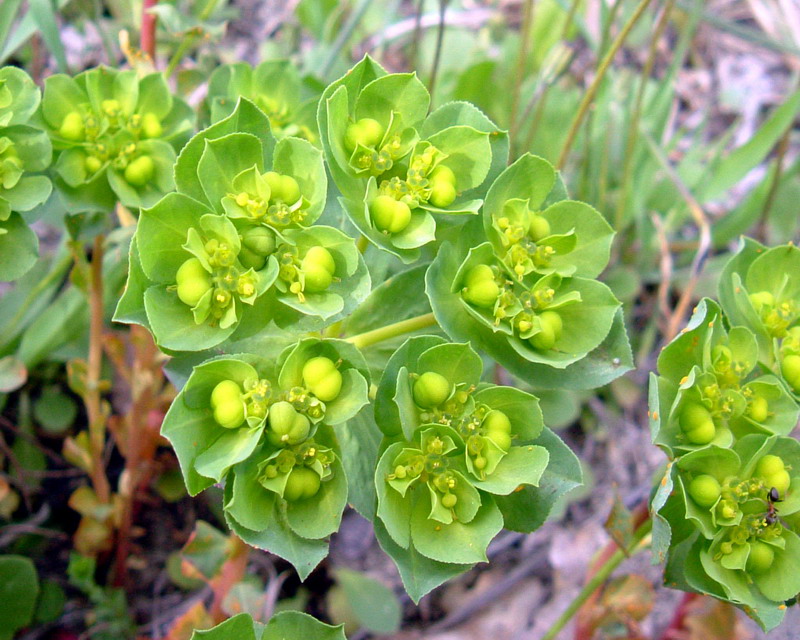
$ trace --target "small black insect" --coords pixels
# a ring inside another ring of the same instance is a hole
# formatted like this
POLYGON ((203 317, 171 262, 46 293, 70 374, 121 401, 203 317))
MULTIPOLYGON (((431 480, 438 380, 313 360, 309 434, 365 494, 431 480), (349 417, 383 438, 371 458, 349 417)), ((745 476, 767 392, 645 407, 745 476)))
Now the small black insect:
POLYGON ((776 506, 776 503, 782 502, 779 491, 775 487, 771 487, 767 495, 767 503, 768 509, 765 517, 765 521, 767 525, 775 524, 778 520, 778 515, 776 506))

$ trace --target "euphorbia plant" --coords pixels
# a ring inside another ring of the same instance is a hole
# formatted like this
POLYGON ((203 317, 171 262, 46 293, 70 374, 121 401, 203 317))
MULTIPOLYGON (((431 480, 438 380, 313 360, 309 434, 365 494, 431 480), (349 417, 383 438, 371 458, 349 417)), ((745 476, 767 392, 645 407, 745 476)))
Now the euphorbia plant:
POLYGON ((429 115, 427 90, 413 74, 388 74, 368 57, 325 91, 318 110, 323 152, 286 132, 276 141, 258 95, 239 99, 233 111, 189 141, 175 162, 175 191, 142 212, 131 248, 128 286, 117 308, 116 320, 148 326, 162 350, 177 357, 171 367, 182 389, 164 420, 163 433, 175 448, 189 492, 194 494, 222 482, 226 522, 244 541, 290 560, 304 579, 324 557, 348 501, 374 522, 379 542, 396 563, 413 599, 486 558, 486 546, 503 527, 528 532, 543 524, 562 495, 580 482, 580 467, 571 451, 544 425, 537 398, 518 389, 487 383, 478 347, 497 364, 538 384, 590 387, 619 376, 630 367, 630 354, 614 295, 595 279, 607 262, 612 230, 592 208, 569 200, 555 170, 546 161, 527 156, 500 176, 507 156, 507 136, 470 104, 447 103, 429 115), (350 222, 382 251, 359 252, 350 222), (324 161, 342 197, 329 199, 324 161), (421 260, 424 248, 440 254, 433 266, 421 260), (408 269, 385 261, 387 252, 414 266, 408 269), (439 322, 438 331, 401 340, 439 322), (585 371, 600 363, 602 372, 586 378, 585 371), (557 376, 554 382, 534 375, 544 371, 557 376), (373 290, 370 272, 382 279, 373 290), (513 234, 524 225, 526 241, 513 234))
POLYGON ((652 374, 650 390, 651 427, 654 440, 672 460, 652 503, 655 512, 654 547, 667 557, 666 581, 683 589, 711 595, 740 606, 766 630, 779 625, 788 602, 800 592, 800 580, 794 568, 800 561, 797 512, 800 507, 800 478, 795 477, 800 466, 800 443, 789 437, 800 416, 792 364, 797 342, 799 295, 792 282, 799 251, 791 245, 769 248, 745 238, 739 251, 724 268, 719 286, 722 309, 712 299, 701 300, 686 328, 662 351, 658 361, 659 376, 652 374))
POLYGON ((40 101, 40 92, 24 71, 11 67, 2 67, 0 71, 0 280, 13 280, 24 274, 36 260, 38 244, 37 238, 28 228, 21 214, 29 212, 46 201, 50 195, 52 187, 49 178, 41 173, 50 166, 52 150, 48 136, 31 122, 40 101))

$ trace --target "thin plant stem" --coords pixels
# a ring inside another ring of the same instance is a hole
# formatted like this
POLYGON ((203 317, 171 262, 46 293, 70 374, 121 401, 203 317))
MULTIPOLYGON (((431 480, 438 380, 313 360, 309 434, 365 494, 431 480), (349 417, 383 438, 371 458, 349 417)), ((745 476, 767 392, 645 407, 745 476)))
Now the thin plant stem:
POLYGON ((419 48, 422 31, 422 13, 424 6, 424 0, 418 0, 416 4, 414 28, 412 36, 411 49, 409 57, 413 64, 413 68, 419 68, 419 48))
POLYGON ((579 593, 569 606, 544 635, 541 640, 554 640, 558 634, 575 615, 584 604, 622 563, 626 559, 648 548, 651 542, 650 531, 652 527, 652 520, 647 519, 636 532, 638 543, 629 551, 618 549, 613 553, 587 582, 579 593))
POLYGON ((351 14, 331 46, 331 50, 321 71, 321 75, 324 79, 331 71, 335 62, 339 59, 339 55, 352 35, 355 29, 361 21, 370 5, 371 0, 362 0, 351 14))
POLYGON ((439 0, 439 19, 434 57, 430 74, 429 89, 431 110, 434 106, 434 98, 436 85, 441 58, 441 54, 443 42, 445 23, 445 16, 446 10, 449 0, 439 0))
POLYGON ((597 69, 594 79, 585 92, 576 114, 569 128, 568 133, 557 163, 557 169, 563 169, 582 123, 607 72, 613 60, 634 27, 642 16, 652 0, 641 0, 633 13, 612 43, 597 69))
MULTIPOLYGON (((520 31, 520 44, 518 52, 512 97, 512 101, 509 120, 509 140, 515 140, 519 129, 518 114, 522 86, 524 78, 525 67, 528 56, 530 45, 530 38, 532 29, 535 4, 535 0, 525 0, 523 9, 523 13, 520 31)), ((512 162, 518 150, 514 149, 508 161, 512 162)))
POLYGON ((198 27, 185 32, 184 36, 170 60, 164 73, 167 78, 171 77, 184 57, 196 40, 200 35, 201 31, 198 27))
POLYGON ((433 313, 430 313, 415 317, 347 338, 344 339, 358 348, 363 348, 409 333, 425 328, 436 325, 436 320, 433 313))
POLYGON ((648 82, 656 61, 658 44, 669 22, 675 0, 667 0, 655 29, 649 45, 648 56, 641 73, 641 79, 635 100, 634 107, 629 123, 624 158, 621 194, 618 201, 615 213, 615 229, 620 230, 622 226, 623 215, 627 206, 632 181, 633 159, 638 138, 639 123, 642 113, 644 96, 648 82))
POLYGON ((776 154, 774 171, 767 196, 761 212, 755 233, 755 238, 762 242, 766 242, 767 227, 767 223, 779 189, 784 167, 785 156, 789 146, 790 136, 792 129, 791 124, 784 133, 778 144, 776 154))
POLYGON ((111 496, 110 484, 106 475, 103 454, 105 446, 106 418, 102 406, 100 385, 102 371, 104 326, 103 319, 103 276, 102 269, 105 237, 98 233, 94 241, 90 271, 89 308, 90 313, 89 348, 86 377, 86 390, 84 400, 87 412, 89 431, 89 441, 92 460, 91 477, 95 492, 100 502, 106 504, 110 502, 111 496))

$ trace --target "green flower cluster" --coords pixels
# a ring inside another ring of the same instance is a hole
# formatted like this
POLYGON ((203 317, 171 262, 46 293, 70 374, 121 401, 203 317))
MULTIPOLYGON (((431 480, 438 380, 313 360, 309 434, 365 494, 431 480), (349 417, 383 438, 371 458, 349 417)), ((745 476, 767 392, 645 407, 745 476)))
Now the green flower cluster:
POLYGON ((319 95, 312 93, 303 81, 297 68, 289 60, 269 60, 261 63, 255 67, 243 62, 218 66, 210 76, 206 104, 211 124, 230 116, 239 98, 244 97, 252 102, 268 116, 272 132, 279 139, 289 136, 302 138, 318 146, 319 141, 316 124, 316 111, 319 95))
POLYGON ((377 514, 389 538, 401 548, 439 562, 460 565, 484 561, 487 544, 504 527, 504 514, 519 508, 525 499, 520 492, 527 488, 537 487, 550 458, 547 449, 535 443, 542 433, 543 425, 537 398, 514 388, 481 384, 482 361, 469 345, 448 343, 431 335, 409 339, 390 359, 380 383, 375 405, 376 421, 386 436, 375 476, 378 503, 377 514))
POLYGON ((351 220, 371 242, 409 262, 419 259, 420 248, 436 239, 437 224, 446 226, 448 219, 444 215, 476 214, 481 204, 478 189, 487 179, 491 180, 501 170, 508 152, 507 136, 479 111, 467 103, 447 103, 429 115, 430 95, 415 74, 389 74, 368 57, 324 91, 319 105, 320 134, 334 181, 344 197, 343 204, 351 220))
POLYGON ((55 170, 59 193, 70 211, 110 210, 117 200, 127 207, 148 207, 175 188, 172 173, 176 153, 192 133, 195 117, 190 107, 171 93, 163 74, 155 73, 139 78, 134 70, 122 71, 107 67, 98 67, 72 77, 57 74, 46 79, 40 117, 51 138, 56 154, 55 170))
POLYGON ((159 345, 168 349, 197 351, 214 346, 232 336, 242 323, 260 330, 272 320, 286 325, 306 317, 309 327, 329 325, 365 296, 369 288, 369 276, 353 240, 336 228, 314 224, 324 208, 327 185, 321 153, 307 141, 289 137, 277 141, 270 135, 267 117, 251 103, 242 99, 232 115, 193 137, 181 153, 175 168, 177 192, 167 195, 152 207, 143 211, 133 243, 128 286, 116 314, 120 321, 141 323, 151 328, 159 345))
POLYGON ((324 538, 337 529, 347 498, 347 480, 341 461, 340 448, 332 427, 353 417, 366 402, 369 374, 362 357, 353 346, 341 341, 309 338, 287 348, 275 363, 255 356, 241 355, 215 358, 196 366, 164 419, 162 432, 175 448, 189 492, 194 495, 215 483, 225 481, 226 495, 224 507, 229 526, 245 541, 287 557, 294 562, 317 560, 308 567, 312 569, 328 549, 324 538), (308 559, 290 551, 294 547, 307 549, 308 559), (321 502, 326 505, 325 516, 317 517, 321 502))
POLYGON ((20 213, 28 213, 45 202, 53 189, 49 178, 40 174, 50 166, 52 151, 51 145, 46 133, 36 126, 32 119, 40 103, 40 92, 28 75, 22 70, 12 67, 1 67, 0 72, 0 252, 4 257, 0 262, 0 280, 13 280, 24 274, 36 261, 38 244, 35 236, 28 228, 20 213))
POLYGON ((620 303, 607 286, 595 279, 607 265, 613 232, 602 216, 588 205, 563 198, 555 170, 545 160, 526 154, 503 172, 489 189, 479 223, 471 233, 463 233, 454 245, 446 245, 438 254, 428 274, 428 289, 433 292, 432 306, 441 325, 453 338, 473 341, 517 375, 528 376, 541 371, 543 367, 565 370, 583 360, 607 339, 618 319, 620 303))
POLYGON ((784 614, 783 602, 800 593, 800 578, 794 569, 800 562, 800 475, 800 443, 788 437, 797 424, 800 413, 791 366, 800 345, 796 316, 792 311, 800 302, 800 292, 791 285, 797 249, 791 246, 767 249, 747 239, 723 272, 720 284, 721 309, 713 300, 702 299, 685 329, 659 354, 657 375, 651 374, 650 413, 653 439, 673 460, 652 503, 659 526, 654 526, 654 547, 667 554, 667 579, 684 589, 709 594, 738 605, 767 629, 778 625, 784 614))

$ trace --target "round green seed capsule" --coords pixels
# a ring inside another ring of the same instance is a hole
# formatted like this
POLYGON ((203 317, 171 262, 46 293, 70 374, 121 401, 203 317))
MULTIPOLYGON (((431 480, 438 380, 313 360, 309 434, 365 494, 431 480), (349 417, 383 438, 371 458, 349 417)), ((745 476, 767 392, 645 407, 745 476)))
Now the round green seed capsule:
POLYGON ((161 123, 157 116, 153 113, 150 112, 143 115, 141 123, 141 131, 144 138, 158 138, 162 136, 163 132, 163 128, 161 123))
POLYGON ((270 200, 283 200, 281 175, 274 171, 268 171, 262 176, 270 189, 270 200))
POLYGON ((781 372, 783 377, 795 393, 800 394, 800 355, 791 354, 784 357, 781 363, 781 372))
POLYGON ((82 115, 77 111, 70 111, 65 117, 59 129, 59 135, 64 139, 75 142, 81 142, 85 140, 85 127, 82 115))
POLYGON ((302 375, 306 388, 310 391, 323 402, 330 402, 336 399, 340 393, 343 381, 342 375, 332 360, 323 356, 312 358, 305 363, 302 370, 302 375))
POLYGON ((242 390, 238 384, 232 380, 224 380, 217 384, 212 391, 210 398, 210 403, 213 408, 222 404, 239 401, 241 400, 242 390))
POLYGON ((295 204, 300 199, 301 195, 299 184, 293 177, 286 175, 282 175, 280 178, 280 188, 281 198, 286 204, 291 205, 295 204))
POLYGON ((473 461, 474 468, 478 470, 482 470, 486 468, 487 462, 486 458, 481 456, 477 456, 473 461))
POLYGON ((769 405, 767 400, 761 396, 756 396, 752 398, 748 407, 748 414, 750 418, 756 422, 761 423, 765 422, 769 416, 769 405))
POLYGON ((181 265, 176 274, 177 294, 180 300, 185 304, 191 307, 195 307, 199 301, 213 285, 210 274, 205 270, 200 262, 197 258, 190 258, 181 265))
POLYGON ((384 128, 379 122, 371 118, 362 118, 356 122, 349 124, 346 130, 345 137, 345 147, 352 152, 358 144, 368 147, 373 147, 380 143, 384 134, 384 128))
POLYGON ((533 214, 529 224, 528 234, 530 238, 536 242, 538 242, 551 234, 551 228, 547 219, 538 214, 533 214))
POLYGON ((785 470, 785 463, 779 456, 768 454, 761 457, 757 463, 755 469, 755 475, 764 478, 768 477, 785 470))
POLYGON ((405 202, 399 201, 387 195, 379 195, 374 199, 370 205, 370 213, 372 221, 375 226, 379 231, 387 233, 397 233, 401 232, 408 227, 411 219, 411 210, 405 202))
POLYGON ((541 331, 530 338, 529 341, 536 349, 543 350, 548 350, 553 348, 561 336, 563 328, 563 322, 560 315, 554 311, 543 311, 539 316, 541 327, 541 331))
POLYGON ((688 402, 684 406, 680 413, 678 421, 681 429, 685 434, 687 439, 690 443, 700 445, 709 443, 716 436, 716 429, 710 413, 702 404, 695 402, 688 402))
POLYGON ((155 172, 155 164, 150 156, 143 155, 136 158, 127 165, 124 172, 125 180, 130 184, 137 187, 142 187, 152 180, 155 172))
POLYGON ((283 444, 296 445, 307 439, 311 428, 310 421, 305 415, 298 413, 290 403, 285 401, 279 401, 272 405, 269 412, 270 440, 275 444, 283 444))
POLYGON ((791 484, 791 479, 789 473, 785 470, 776 473, 765 479, 771 488, 775 488, 782 497, 789 489, 791 484))
POLYGON ((445 208, 449 206, 455 201, 457 193, 455 187, 448 182, 438 181, 433 181, 431 189, 431 194, 429 198, 430 205, 440 208, 445 208))
POLYGON ((229 429, 239 428, 245 420, 245 413, 243 404, 239 402, 219 405, 213 411, 213 415, 216 422, 224 428, 229 429))
POLYGON ((486 432, 486 437, 491 440, 501 449, 507 452, 511 446, 511 435, 503 431, 495 431, 491 430, 486 432))
POLYGON ((709 508, 715 504, 719 498, 721 493, 721 487, 717 479, 709 475, 704 474, 696 477, 691 481, 688 487, 688 492, 692 499, 700 506, 705 508, 709 508))
POLYGON ((289 474, 284 491, 284 499, 290 502, 295 502, 311 498, 317 494, 320 488, 321 484, 320 476, 313 470, 307 467, 295 467, 289 474))
POLYGON ((312 293, 316 293, 324 291, 329 287, 333 280, 336 268, 336 264, 330 252, 325 248, 321 246, 315 246, 310 248, 304 257, 301 263, 301 269, 305 277, 305 290, 312 293))
POLYGON ((488 431, 492 431, 501 432, 509 434, 511 433, 512 426, 507 414, 499 410, 491 410, 486 415, 482 423, 483 428, 488 431))
POLYGON ((462 297, 469 303, 481 308, 492 308, 495 304, 500 294, 500 288, 496 281, 494 271, 487 265, 483 264, 479 264, 472 267, 467 273, 465 277, 465 286, 462 290, 462 297))
POLYGON ((750 544, 750 550, 746 566, 747 571, 753 574, 760 574, 765 572, 770 569, 774 561, 774 549, 769 545, 760 541, 755 541, 750 544))
POLYGON ((435 372, 425 372, 416 380, 413 386, 413 397, 416 404, 420 407, 426 409, 431 409, 440 405, 445 402, 450 395, 452 390, 452 386, 448 380, 443 376, 435 372))
POLYGON ((103 163, 100 159, 95 156, 87 156, 84 161, 84 165, 88 174, 92 175, 96 173, 103 167, 103 163))
POLYGON ((258 270, 262 269, 266 263, 268 256, 274 252, 276 246, 275 235, 270 229, 262 226, 257 226, 249 229, 242 234, 241 239, 241 247, 238 259, 245 268, 252 268, 258 270))
POLYGON ((457 496, 451 493, 448 493, 441 497, 441 501, 442 505, 446 508, 451 509, 456 505, 457 501, 457 496))

